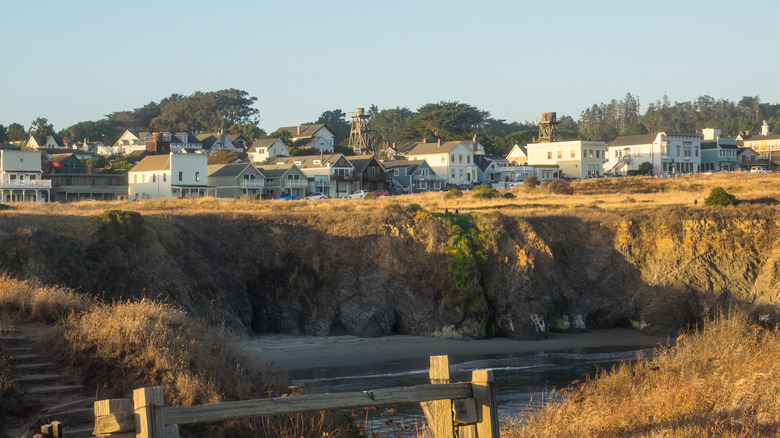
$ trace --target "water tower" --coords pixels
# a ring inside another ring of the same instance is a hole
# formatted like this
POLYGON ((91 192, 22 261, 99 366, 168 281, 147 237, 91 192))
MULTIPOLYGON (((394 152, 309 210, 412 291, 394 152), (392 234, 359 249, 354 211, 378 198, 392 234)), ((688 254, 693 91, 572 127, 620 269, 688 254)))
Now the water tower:
POLYGON ((537 118, 537 122, 539 125, 539 136, 536 143, 548 143, 557 141, 558 139, 556 127, 560 122, 557 121, 557 117, 555 112, 543 112, 541 120, 537 118))
POLYGON ((364 108, 357 108, 354 113, 349 113, 351 120, 351 130, 350 134, 349 145, 354 151, 356 155, 368 154, 372 152, 374 144, 373 133, 370 128, 369 124, 371 116, 370 114, 366 114, 364 108))

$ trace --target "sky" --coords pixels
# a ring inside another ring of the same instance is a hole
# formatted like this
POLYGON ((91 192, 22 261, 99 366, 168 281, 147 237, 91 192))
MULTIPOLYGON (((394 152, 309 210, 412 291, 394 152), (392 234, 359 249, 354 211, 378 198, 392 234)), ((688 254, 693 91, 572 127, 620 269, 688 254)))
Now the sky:
POLYGON ((362 1, 206 1, 0 0, 0 125, 17 122, 28 128, 36 117, 47 118, 57 132, 81 121, 98 120, 115 111, 131 110, 177 93, 185 95, 237 87, 256 97, 261 127, 269 133, 282 126, 315 121, 323 111, 338 109, 349 112, 358 107, 417 108, 431 102, 456 101, 469 104, 507 121, 533 121, 548 110, 577 118, 585 108, 630 94, 639 98, 641 109, 667 95, 672 102, 693 100, 702 94, 737 101, 743 96, 759 96, 762 102, 780 103, 780 59, 777 55, 779 1, 581 1, 434 1, 418 0, 362 1))

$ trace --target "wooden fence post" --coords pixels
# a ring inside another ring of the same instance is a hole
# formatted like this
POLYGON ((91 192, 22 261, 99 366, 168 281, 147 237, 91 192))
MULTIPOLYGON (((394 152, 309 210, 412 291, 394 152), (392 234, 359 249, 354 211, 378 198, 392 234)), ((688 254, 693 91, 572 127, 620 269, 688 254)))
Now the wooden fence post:
POLYGON ((133 412, 133 399, 107 399, 95 401, 93 407, 95 418, 95 427, 93 433, 96 436, 119 436, 131 434, 135 437, 135 424, 133 412))
POLYGON ((152 388, 142 388, 134 390, 133 395, 136 434, 136 438, 163 438, 164 428, 163 414, 162 409, 165 405, 163 388, 158 387, 152 388))
MULTIPOLYGON (((437 401, 423 402, 421 405, 428 421, 429 428, 433 433, 436 438, 454 438, 454 420, 451 400, 435 400, 437 401)), ((430 356, 430 380, 432 384, 443 384, 450 383, 450 377, 448 355, 430 356)))
POLYGON ((499 427, 495 397, 494 381, 492 368, 487 370, 476 370, 472 372, 472 381, 473 395, 476 403, 478 420, 477 425, 477 436, 480 438, 499 438, 499 427))

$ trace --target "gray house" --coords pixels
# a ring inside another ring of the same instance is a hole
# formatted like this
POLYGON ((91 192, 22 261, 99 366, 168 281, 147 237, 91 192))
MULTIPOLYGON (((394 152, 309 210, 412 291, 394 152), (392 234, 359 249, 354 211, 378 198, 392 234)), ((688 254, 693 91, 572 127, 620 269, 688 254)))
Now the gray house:
POLYGON ((392 184, 394 188, 401 188, 405 191, 412 193, 434 190, 441 190, 446 184, 445 178, 436 174, 435 172, 425 160, 389 160, 382 163, 392 178, 392 184))
POLYGON ((215 188, 215 196, 221 198, 236 198, 244 196, 255 198, 259 198, 263 192, 265 176, 250 163, 239 163, 237 164, 226 164, 208 165, 208 185, 215 188))

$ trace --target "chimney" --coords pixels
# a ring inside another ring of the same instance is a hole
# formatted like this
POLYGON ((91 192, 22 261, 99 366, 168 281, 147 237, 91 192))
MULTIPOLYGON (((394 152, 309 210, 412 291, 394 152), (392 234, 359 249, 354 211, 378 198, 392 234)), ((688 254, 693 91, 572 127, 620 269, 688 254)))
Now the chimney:
POLYGON ((297 127, 297 135, 300 135, 301 133, 301 127, 299 124, 297 127))
POLYGON ((473 145, 472 143, 473 149, 473 150, 476 154, 478 151, 478 144, 476 135, 474 135, 472 141, 473 139, 473 145))
POLYGON ((94 169, 93 165, 87 165, 87 172, 88 174, 92 174, 93 173, 93 169, 94 169))
POLYGON ((422 143, 425 143, 423 144, 427 143, 427 138, 423 138, 422 143))
POLYGON ((396 142, 393 142, 392 145, 392 149, 395 150, 396 150, 396 142))
POLYGON ((437 147, 441 147, 441 140, 440 137, 437 141, 437 147))

